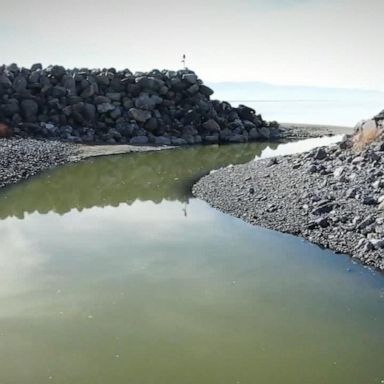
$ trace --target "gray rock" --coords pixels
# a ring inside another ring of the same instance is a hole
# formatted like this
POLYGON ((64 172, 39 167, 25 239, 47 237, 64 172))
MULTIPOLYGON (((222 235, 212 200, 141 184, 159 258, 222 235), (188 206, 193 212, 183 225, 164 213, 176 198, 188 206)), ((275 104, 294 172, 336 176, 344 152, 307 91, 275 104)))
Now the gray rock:
POLYGON ((214 120, 212 119, 210 119, 208 120, 202 124, 203 128, 207 130, 208 131, 213 132, 220 131, 220 127, 218 123, 214 120))
POLYGON ((219 142, 219 135, 217 134, 213 134, 215 135, 209 135, 205 136, 204 141, 208 144, 215 144, 219 142))
POLYGON ((317 160, 322 160, 326 158, 327 157, 327 153, 325 149, 323 148, 318 148, 316 152, 315 151, 314 159, 317 160))
POLYGON ((115 108, 114 104, 108 103, 97 104, 97 109, 98 113, 106 113, 114 110, 115 108))
POLYGON ((160 136, 155 138, 155 144, 158 145, 171 145, 171 141, 168 137, 160 136))
POLYGON ((258 128, 252 128, 249 132, 249 139, 254 140, 256 140, 260 138, 260 135, 257 129, 258 128))
POLYGON ((112 111, 111 109, 110 116, 111 118, 116 120, 117 119, 122 115, 122 111, 121 111, 120 107, 115 107, 112 111))
POLYGON ((149 119, 151 118, 151 112, 148 111, 135 108, 131 108, 129 111, 129 115, 135 120, 138 122, 144 123, 145 122, 149 119))
POLYGON ((364 157, 362 156, 358 156, 356 157, 352 160, 352 164, 358 164, 364 161, 364 157))
POLYGON ((370 242, 373 246, 374 248, 383 249, 384 247, 384 239, 371 239, 370 242))
POLYGON ((270 130, 268 128, 264 127, 262 127, 259 131, 261 138, 266 139, 264 140, 269 140, 270 138, 270 130))
POLYGON ((148 144, 149 141, 147 136, 135 136, 137 137, 133 137, 129 142, 130 144, 135 145, 143 145, 148 144))
POLYGON ((64 67, 55 65, 56 66, 51 67, 50 73, 51 75, 52 76, 58 79, 61 79, 66 73, 66 69, 64 67))
POLYGON ((241 134, 236 134, 232 135, 229 139, 229 142, 232 143, 242 143, 246 141, 245 137, 241 134))
POLYGON ((110 92, 106 94, 106 97, 113 101, 120 101, 122 97, 123 94, 119 92, 110 92))
POLYGON ((333 174, 335 179, 341 179, 342 177, 345 172, 345 166, 340 166, 335 169, 333 174))
POLYGON ((142 94, 135 100, 135 104, 136 108, 148 110, 153 110, 157 105, 162 103, 163 99, 160 97, 156 95, 149 96, 148 94, 142 94))
POLYGON ((368 217, 360 222, 356 227, 357 230, 361 230, 366 228, 368 226, 375 222, 375 218, 372 216, 368 216, 368 217))
POLYGON ((34 100, 30 99, 26 99, 21 101, 21 109, 24 117, 27 122, 35 122, 37 117, 38 109, 38 105, 34 100))
POLYGON ((193 84, 195 85, 190 86, 187 90, 188 93, 192 95, 197 93, 198 91, 199 93, 199 86, 197 84, 193 84))
POLYGON ((204 85, 200 85, 199 90, 199 92, 208 97, 212 95, 215 92, 212 89, 204 85))
POLYGON ((148 76, 144 76, 140 77, 137 77, 135 80, 137 84, 141 87, 145 89, 152 90, 158 90, 163 84, 163 82, 153 77, 148 76))
POLYGON ((5 88, 9 88, 12 87, 12 83, 9 78, 5 75, 0 73, 0 86, 5 88))
POLYGON ((312 210, 311 214, 316 216, 331 212, 333 210, 334 206, 335 205, 331 202, 326 201, 321 203, 313 210, 312 210))
POLYGON ((357 194, 358 191, 356 187, 351 187, 353 188, 349 188, 346 192, 346 197, 349 198, 355 198, 357 194))
POLYGON ((28 85, 26 78, 21 75, 20 75, 16 77, 13 83, 13 89, 17 92, 19 93, 25 91, 27 87, 27 83, 28 85))
POLYGON ((111 99, 107 98, 109 97, 99 95, 97 96, 96 96, 94 100, 95 100, 95 104, 98 105, 100 104, 111 103, 111 99))
POLYGON ((183 74, 182 76, 182 80, 184 80, 191 84, 195 84, 196 83, 198 78, 197 77, 195 74, 191 73, 186 73, 188 74, 183 74))
POLYGON ((182 145, 186 145, 187 143, 184 139, 180 138, 172 138, 171 143, 172 141, 172 145, 178 145, 176 146, 182 145))

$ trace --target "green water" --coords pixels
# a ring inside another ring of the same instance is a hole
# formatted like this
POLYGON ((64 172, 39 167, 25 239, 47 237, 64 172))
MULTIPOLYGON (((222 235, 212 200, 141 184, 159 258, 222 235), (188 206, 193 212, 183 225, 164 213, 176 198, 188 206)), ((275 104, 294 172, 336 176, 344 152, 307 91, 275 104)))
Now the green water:
POLYGON ((171 151, 100 158, 59 168, 0 192, 0 384, 38 384, 45 383, 74 384, 256 384, 358 384, 381 383, 384 377, 384 276, 352 262, 348 257, 332 254, 297 238, 254 227, 215 210, 190 195, 191 183, 209 170, 232 163, 245 162, 261 154, 286 153, 320 141, 292 146, 282 145, 274 148, 258 144, 217 147, 198 147, 171 151))

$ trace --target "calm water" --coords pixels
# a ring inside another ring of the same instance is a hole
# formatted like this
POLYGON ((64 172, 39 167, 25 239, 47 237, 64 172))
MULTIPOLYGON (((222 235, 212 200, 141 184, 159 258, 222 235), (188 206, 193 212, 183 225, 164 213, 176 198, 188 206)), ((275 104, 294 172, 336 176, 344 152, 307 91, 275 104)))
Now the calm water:
MULTIPOLYGON (((245 101, 241 103, 256 109, 266 120, 274 120, 282 122, 307 123, 354 127, 361 120, 371 118, 379 113, 383 108, 383 98, 376 100, 332 100, 280 100, 258 101, 245 101)), ((234 101, 234 105, 240 104, 234 101)))
MULTIPOLYGON (((384 276, 353 263, 348 257, 334 255, 299 239, 251 226, 213 209, 190 195, 191 183, 209 170, 227 164, 247 161, 257 156, 303 149, 303 145, 270 147, 261 143, 219 147, 199 147, 162 152, 101 158, 59 168, 0 193, 0 384, 39 384, 43 383, 78 384, 132 383, 139 384, 272 384, 276 383, 295 384, 357 384, 380 383, 384 380, 384 276)), ((313 146, 313 140, 304 145, 313 146)))
POLYGON ((348 126, 353 127, 361 120, 371 118, 383 109, 384 92, 364 90, 291 86, 283 86, 254 82, 228 82, 226 83, 211 83, 210 86, 215 90, 214 97, 223 100, 229 100, 236 107, 239 103, 251 106, 267 120, 275 120, 280 122, 305 123, 348 126))

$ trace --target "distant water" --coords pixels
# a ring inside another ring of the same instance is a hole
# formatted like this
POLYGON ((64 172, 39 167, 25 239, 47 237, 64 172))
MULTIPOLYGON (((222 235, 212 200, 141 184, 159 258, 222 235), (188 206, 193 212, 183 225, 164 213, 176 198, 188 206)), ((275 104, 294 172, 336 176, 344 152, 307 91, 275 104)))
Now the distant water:
POLYGON ((377 91, 346 89, 324 88, 274 85, 256 82, 240 82, 236 83, 213 83, 209 84, 215 92, 213 98, 230 101, 232 105, 244 104, 252 107, 267 120, 276 120, 280 122, 305 123, 346 126, 355 126, 358 121, 370 118, 384 109, 384 92, 377 91))
POLYGON ((253 108, 267 120, 275 120, 281 122, 305 123, 320 124, 343 126, 355 126, 358 121, 369 118, 375 115, 384 108, 384 99, 382 102, 378 101, 309 101, 305 100, 295 101, 289 100, 245 101, 232 101, 232 105, 244 104, 253 108))

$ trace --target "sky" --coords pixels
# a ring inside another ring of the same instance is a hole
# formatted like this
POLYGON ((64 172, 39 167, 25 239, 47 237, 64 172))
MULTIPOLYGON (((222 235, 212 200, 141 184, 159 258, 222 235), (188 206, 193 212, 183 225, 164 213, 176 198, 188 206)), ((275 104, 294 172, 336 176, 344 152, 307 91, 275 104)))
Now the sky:
POLYGON ((103 67, 128 68, 134 71, 145 71, 155 68, 177 69, 181 67, 181 56, 186 53, 188 66, 207 82, 238 81, 258 81, 284 85, 300 85, 384 90, 384 0, 194 0, 190 1, 180 0, 30 0, 10 1, 0 0, 0 43, 1 61, 6 64, 14 62, 24 66, 41 61, 44 65, 59 64, 69 67, 103 67))

